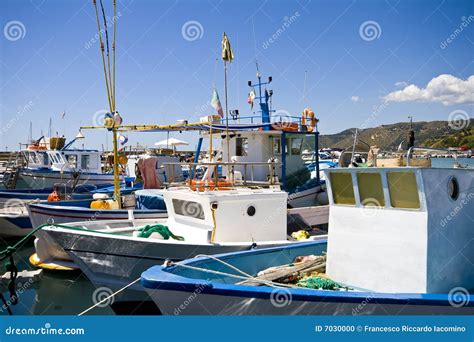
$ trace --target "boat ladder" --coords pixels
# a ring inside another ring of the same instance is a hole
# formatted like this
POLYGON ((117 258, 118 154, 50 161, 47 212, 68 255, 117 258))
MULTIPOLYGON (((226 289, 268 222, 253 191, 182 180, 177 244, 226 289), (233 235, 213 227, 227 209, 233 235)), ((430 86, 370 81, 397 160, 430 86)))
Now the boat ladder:
POLYGON ((24 160, 21 154, 15 152, 11 152, 10 156, 3 175, 2 182, 6 189, 15 189, 19 176, 20 170, 20 166, 23 165, 24 160))

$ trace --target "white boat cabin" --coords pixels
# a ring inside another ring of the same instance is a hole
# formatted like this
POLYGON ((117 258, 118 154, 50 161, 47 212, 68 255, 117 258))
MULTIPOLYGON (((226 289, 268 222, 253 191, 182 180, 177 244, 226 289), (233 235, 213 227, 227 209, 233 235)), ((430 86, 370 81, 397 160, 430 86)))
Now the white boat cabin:
POLYGON ((93 173, 101 173, 101 155, 99 151, 95 150, 76 149, 60 150, 32 149, 23 149, 21 153, 26 163, 28 169, 49 169, 53 171, 69 172, 78 171, 93 173))
MULTIPOLYGON (((287 132, 280 130, 258 130, 254 131, 238 131, 229 135, 229 154, 232 162, 242 163, 257 162, 267 162, 272 159, 278 162, 276 171, 275 173, 287 192, 292 193, 297 187, 305 184, 311 177, 311 173, 306 165, 308 161, 308 146, 315 146, 315 135, 301 132, 287 132), (302 152, 306 150, 306 155, 302 152)), ((269 176, 269 171, 266 165, 255 167, 251 170, 245 170, 246 165, 236 165, 233 169, 243 175, 251 176, 253 181, 267 181, 269 176)), ((222 155, 225 161, 227 158, 227 145, 226 140, 224 137, 221 141, 222 155)), ((221 174, 226 175, 228 170, 224 166, 221 174)))
POLYGON ((237 188, 229 190, 211 191, 194 191, 188 188, 164 190, 163 194, 169 216, 167 222, 169 229, 176 235, 184 235, 188 240, 197 243, 217 243, 240 242, 257 243, 261 241, 285 241, 287 237, 286 216, 286 209, 288 194, 284 191, 272 189, 261 189, 237 188))
POLYGON ((325 170, 330 204, 327 261, 327 274, 333 280, 352 287, 378 292, 409 293, 447 293, 456 286, 472 289, 474 282, 474 169, 404 167, 400 168, 346 168, 325 170))

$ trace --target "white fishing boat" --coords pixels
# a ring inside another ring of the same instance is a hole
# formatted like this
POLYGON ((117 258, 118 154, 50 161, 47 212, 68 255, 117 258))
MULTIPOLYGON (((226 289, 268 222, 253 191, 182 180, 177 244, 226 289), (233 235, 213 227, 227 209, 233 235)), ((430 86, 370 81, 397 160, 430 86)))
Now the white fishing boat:
MULTIPOLYGON (((216 315, 306 315, 425 314, 445 314, 458 315, 474 313, 474 229, 473 215, 474 209, 474 169, 417 167, 408 166, 393 168, 343 168, 326 170, 330 203, 328 239, 324 241, 210 257, 205 256, 176 263, 170 262, 162 266, 155 266, 142 274, 142 283, 163 314, 216 315), (301 272, 300 283, 279 283, 271 276, 270 267, 283 269, 281 265, 298 265, 302 257, 325 255, 326 260, 317 265, 319 274, 301 272), (320 285, 309 288, 311 278, 315 283, 330 281, 337 285, 333 290, 320 289, 320 285)), ((410 164, 410 150, 405 161, 410 164)))
MULTIPOLYGON (((148 268, 167 259, 180 260, 202 253, 211 254, 283 245, 296 242, 287 236, 286 213, 288 194, 280 189, 278 184, 271 182, 266 184, 256 183, 244 185, 241 181, 229 182, 220 180, 216 183, 211 179, 180 187, 174 186, 163 192, 164 199, 168 210, 168 218, 152 220, 132 220, 70 223, 68 226, 52 224, 43 228, 41 234, 46 237, 49 246, 65 251, 95 285, 107 285, 115 290, 139 278, 141 273, 148 268)), ((146 299, 146 294, 142 290, 141 285, 137 283, 116 300, 127 301, 146 299)), ((326 235, 319 235, 311 239, 322 238, 326 235)), ((270 163, 269 170, 273 167, 270 163)))

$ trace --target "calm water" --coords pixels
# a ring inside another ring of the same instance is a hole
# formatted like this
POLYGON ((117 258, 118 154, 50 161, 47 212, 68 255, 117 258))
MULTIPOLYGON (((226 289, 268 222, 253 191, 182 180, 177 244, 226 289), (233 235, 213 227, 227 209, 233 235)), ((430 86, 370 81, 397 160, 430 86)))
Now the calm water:
MULTIPOLYGON (((95 288, 81 272, 62 272, 44 271, 43 276, 40 282, 23 292, 19 297, 19 302, 16 306, 12 306, 13 313, 19 315, 58 315, 62 314, 69 315, 75 315, 79 313, 93 305, 93 295, 95 288)), ((29 265, 28 258, 34 252, 33 241, 29 241, 31 242, 16 254, 17 266, 19 270, 29 269, 35 269, 29 265)), ((434 167, 452 167, 453 163, 453 159, 449 158, 439 158, 431 160, 434 167)), ((87 314, 94 314, 109 315, 115 313, 108 307, 102 308, 98 307, 87 314)), ((474 158, 463 158, 458 161, 463 165, 474 168, 474 158)), ((16 240, 11 240, 5 241, 0 238, 0 247, 14 244, 16 240)), ((0 310, 0 315, 4 315, 8 313, 0 310)))
MULTIPOLYGON (((94 287, 81 272, 77 271, 56 272, 52 271, 43 271, 43 276, 40 282, 32 285, 19 295, 19 303, 11 307, 13 314, 20 315, 76 315, 94 304, 93 299, 94 287)), ((33 241, 32 241, 15 255, 16 264, 19 270, 29 269, 34 270, 35 268, 31 266, 28 261, 29 256, 34 252, 33 241)), ((108 307, 102 308, 98 307, 89 312, 88 315, 96 314, 107 315, 114 314, 112 310, 108 307)), ((6 244, 12 245, 15 241, 13 240, 2 241, 0 243, 2 250, 6 244)), ((0 315, 6 315, 8 311, 1 311, 0 315)), ((8 301, 8 293, 4 294, 8 301)), ((4 273, 2 264, 2 274, 4 273)))

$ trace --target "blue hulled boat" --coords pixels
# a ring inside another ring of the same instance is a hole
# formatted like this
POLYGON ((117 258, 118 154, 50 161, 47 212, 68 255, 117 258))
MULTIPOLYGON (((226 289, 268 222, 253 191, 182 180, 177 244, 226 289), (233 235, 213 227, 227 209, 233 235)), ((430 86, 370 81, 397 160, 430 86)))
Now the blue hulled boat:
POLYGON ((326 169, 326 175, 330 202, 328 240, 274 248, 226 254, 213 257, 203 256, 176 263, 170 262, 163 266, 154 266, 142 274, 142 283, 163 314, 201 314, 224 315, 248 314, 355 315, 373 314, 386 315, 448 314, 455 315, 474 314, 474 237, 472 213, 474 209, 474 195, 470 191, 474 186, 474 170, 457 168, 447 169, 425 167, 326 169), (305 268, 303 260, 309 260, 309 268, 305 268))

